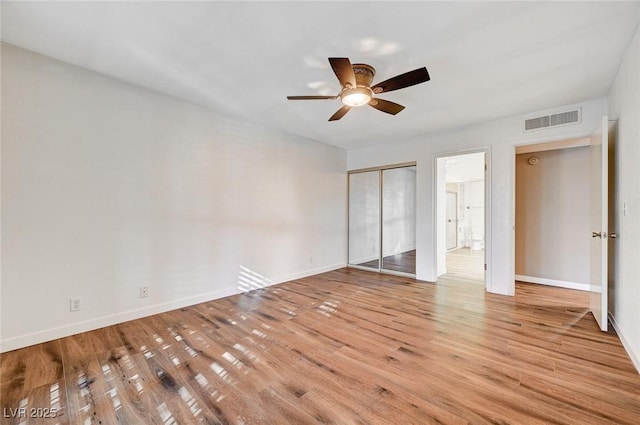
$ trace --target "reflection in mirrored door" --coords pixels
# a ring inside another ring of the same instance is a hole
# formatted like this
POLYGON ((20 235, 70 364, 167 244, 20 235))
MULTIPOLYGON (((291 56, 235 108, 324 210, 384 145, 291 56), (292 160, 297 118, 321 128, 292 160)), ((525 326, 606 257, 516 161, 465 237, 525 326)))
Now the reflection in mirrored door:
POLYGON ((380 174, 379 170, 349 174, 349 264, 354 266, 370 268, 379 270, 380 264, 379 260, 380 252, 380 174))
POLYGON ((416 167, 413 163, 358 171, 349 172, 349 265, 351 266, 398 274, 415 276, 416 265, 416 167))
POLYGON ((415 274, 416 268, 416 166, 382 169, 382 264, 381 269, 396 272, 415 274))

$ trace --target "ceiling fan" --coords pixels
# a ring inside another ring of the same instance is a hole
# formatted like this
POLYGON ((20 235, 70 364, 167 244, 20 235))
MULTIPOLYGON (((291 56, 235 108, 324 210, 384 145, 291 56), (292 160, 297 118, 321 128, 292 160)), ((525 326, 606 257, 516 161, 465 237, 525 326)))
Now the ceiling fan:
POLYGON ((372 66, 365 64, 352 64, 348 58, 328 58, 330 64, 342 87, 341 92, 334 96, 286 96, 290 100, 322 100, 339 98, 344 105, 328 119, 331 121, 339 120, 353 107, 358 107, 366 104, 383 112, 394 115, 402 111, 405 107, 396 103, 375 97, 375 95, 416 85, 431 80, 425 67, 401 74, 371 86, 376 71, 372 66))

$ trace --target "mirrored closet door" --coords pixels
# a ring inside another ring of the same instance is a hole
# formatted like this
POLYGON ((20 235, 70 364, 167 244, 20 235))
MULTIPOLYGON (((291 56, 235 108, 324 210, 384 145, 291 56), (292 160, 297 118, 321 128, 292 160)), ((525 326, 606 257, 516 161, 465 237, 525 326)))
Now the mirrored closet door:
POLYGON ((416 164, 403 164, 403 165, 383 167, 372 169, 353 171, 349 173, 349 265, 353 267, 405 275, 415 276, 416 265, 416 164))
POLYGON ((380 252, 380 174, 379 170, 349 174, 349 264, 370 269, 379 270, 380 266, 379 256, 380 252))

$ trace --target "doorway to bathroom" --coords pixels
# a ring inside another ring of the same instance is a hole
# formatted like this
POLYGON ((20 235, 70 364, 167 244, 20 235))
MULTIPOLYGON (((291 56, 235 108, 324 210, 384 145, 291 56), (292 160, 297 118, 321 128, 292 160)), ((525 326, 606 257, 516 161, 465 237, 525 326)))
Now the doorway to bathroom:
POLYGON ((438 276, 476 281, 482 285, 485 281, 485 257, 486 239, 485 235, 486 211, 485 204, 486 152, 478 152, 454 154, 438 157, 436 161, 436 203, 437 207, 436 218, 438 276))

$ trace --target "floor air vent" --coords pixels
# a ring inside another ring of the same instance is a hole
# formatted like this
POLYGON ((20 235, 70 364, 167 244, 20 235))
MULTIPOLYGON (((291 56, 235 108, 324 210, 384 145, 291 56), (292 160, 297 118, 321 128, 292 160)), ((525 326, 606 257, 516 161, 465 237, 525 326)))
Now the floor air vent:
POLYGON ((529 131, 551 127, 558 126, 575 124, 580 123, 581 116, 580 109, 570 111, 527 119, 524 123, 524 131, 529 131))

